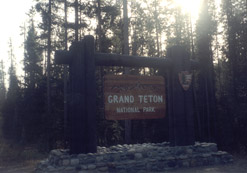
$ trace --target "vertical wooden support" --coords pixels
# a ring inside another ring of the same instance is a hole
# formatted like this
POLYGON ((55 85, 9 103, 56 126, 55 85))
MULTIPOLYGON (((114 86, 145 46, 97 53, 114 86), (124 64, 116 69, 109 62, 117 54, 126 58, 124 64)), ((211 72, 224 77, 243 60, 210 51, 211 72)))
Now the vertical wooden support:
POLYGON ((190 65, 189 54, 181 46, 175 46, 168 49, 168 58, 173 62, 173 66, 171 69, 170 74, 168 74, 169 79, 168 94, 168 103, 169 125, 169 135, 171 145, 178 146, 193 145, 195 141, 194 129, 193 106, 193 94, 191 85, 187 91, 182 86, 181 82, 179 80, 179 73, 187 71, 189 73, 191 69, 190 65))
POLYGON ((71 48, 72 56, 72 60, 70 64, 70 92, 71 94, 69 106, 70 116, 69 120, 70 126, 70 150, 71 154, 88 153, 92 153, 97 151, 96 145, 96 94, 95 70, 94 49, 94 38, 91 36, 86 36, 82 41, 74 43, 71 48))
POLYGON ((87 127, 87 152, 97 152, 96 135, 96 86, 95 68, 94 49, 94 37, 89 35, 90 36, 85 36, 84 40, 85 42, 85 50, 86 50, 85 54, 86 62, 84 66, 85 66, 86 71, 85 77, 86 75, 86 81, 85 86, 86 84, 86 91, 85 89, 86 95, 86 100, 87 98, 86 106, 87 122, 86 121, 87 127))

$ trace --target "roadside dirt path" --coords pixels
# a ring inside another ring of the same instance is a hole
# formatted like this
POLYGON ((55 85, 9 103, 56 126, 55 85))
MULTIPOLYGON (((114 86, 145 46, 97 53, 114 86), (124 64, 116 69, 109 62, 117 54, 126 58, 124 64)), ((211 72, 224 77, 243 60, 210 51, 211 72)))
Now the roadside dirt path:
POLYGON ((234 157, 234 162, 231 164, 222 165, 210 166, 200 167, 179 169, 170 171, 167 172, 170 173, 247 173, 247 158, 238 158, 234 157))
MULTIPOLYGON (((225 165, 209 166, 202 167, 188 168, 187 168, 172 170, 165 173, 247 173, 247 158, 240 157, 234 157, 234 163, 225 165)), ((7 166, 0 166, 0 173, 33 173, 36 165, 37 163, 37 161, 30 163, 27 164, 7 166)))
POLYGON ((0 167, 0 173, 32 173, 34 169, 34 165, 25 166, 21 165, 15 165, 17 166, 5 167, 0 167))
POLYGON ((33 173, 35 169, 36 165, 39 161, 40 160, 35 160, 35 161, 23 163, 19 164, 21 163, 15 163, 17 164, 12 163, 6 166, 1 164, 0 167, 0 173, 33 173))

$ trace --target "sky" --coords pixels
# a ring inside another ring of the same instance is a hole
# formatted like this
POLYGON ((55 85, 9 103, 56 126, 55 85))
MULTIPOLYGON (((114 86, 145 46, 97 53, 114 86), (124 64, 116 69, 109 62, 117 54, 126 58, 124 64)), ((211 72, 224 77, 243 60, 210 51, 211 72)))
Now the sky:
MULTIPOLYGON (((13 45, 13 50, 16 60, 16 64, 22 64, 23 54, 23 47, 21 47, 23 43, 24 37, 20 35, 21 31, 20 26, 23 26, 25 21, 27 18, 26 12, 27 14, 29 10, 33 3, 32 0, 6 0, 2 2, 1 1, 0 10, 0 19, 1 23, 0 32, 0 60, 4 60, 5 65, 5 69, 8 69, 8 63, 9 65, 8 56, 9 47, 8 44, 11 37, 13 45)), ((19 70, 18 69, 17 73, 21 71, 19 70)), ((21 74, 17 74, 18 76, 21 74)))

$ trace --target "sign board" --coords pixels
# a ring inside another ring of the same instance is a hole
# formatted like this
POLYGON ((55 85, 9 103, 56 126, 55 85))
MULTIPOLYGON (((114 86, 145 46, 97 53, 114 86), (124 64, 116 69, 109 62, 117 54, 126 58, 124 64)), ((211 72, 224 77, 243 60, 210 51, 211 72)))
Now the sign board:
POLYGON ((104 78, 104 93, 105 115, 106 119, 111 120, 139 119, 150 119, 163 118, 165 115, 166 106, 165 93, 165 84, 163 76, 147 76, 125 75, 106 75, 104 78))

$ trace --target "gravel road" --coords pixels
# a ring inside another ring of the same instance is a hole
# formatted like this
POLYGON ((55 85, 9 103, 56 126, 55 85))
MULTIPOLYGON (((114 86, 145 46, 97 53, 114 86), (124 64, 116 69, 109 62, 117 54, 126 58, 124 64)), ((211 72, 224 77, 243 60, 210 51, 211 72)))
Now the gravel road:
MULTIPOLYGON (((203 167, 187 168, 172 170, 165 173, 247 173, 247 157, 234 157, 234 162, 231 164, 223 165, 211 166, 203 167)), ((37 162, 33 163, 19 165, 5 166, 0 166, 0 173, 32 173, 34 170, 36 163, 37 162)))

